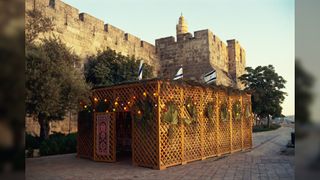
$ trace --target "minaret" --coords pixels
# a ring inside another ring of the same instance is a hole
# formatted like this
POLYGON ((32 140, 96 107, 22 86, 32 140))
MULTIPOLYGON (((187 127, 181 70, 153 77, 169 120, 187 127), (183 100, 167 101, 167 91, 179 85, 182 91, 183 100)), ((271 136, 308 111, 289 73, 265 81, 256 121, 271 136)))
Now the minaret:
POLYGON ((188 27, 183 15, 182 14, 181 12, 181 16, 179 18, 179 22, 176 26, 176 30, 177 36, 181 34, 189 33, 188 32, 188 27))

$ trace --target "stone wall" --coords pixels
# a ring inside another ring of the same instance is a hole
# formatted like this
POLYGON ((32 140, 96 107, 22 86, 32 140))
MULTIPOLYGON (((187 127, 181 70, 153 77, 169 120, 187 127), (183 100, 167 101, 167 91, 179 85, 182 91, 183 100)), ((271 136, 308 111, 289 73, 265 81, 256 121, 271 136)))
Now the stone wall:
MULTIPOLYGON (((66 116, 64 120, 58 121, 53 121, 49 123, 50 127, 50 131, 49 133, 51 134, 59 132, 60 133, 67 134, 77 132, 77 116, 76 114, 73 114, 66 116)), ((31 134, 35 136, 39 136, 40 134, 40 126, 37 120, 31 117, 26 117, 25 120, 25 132, 29 134, 31 134)))
POLYGON ((178 33, 176 42, 174 36, 162 38, 156 40, 156 51, 160 59, 160 71, 159 75, 166 78, 173 78, 180 66, 183 65, 183 70, 184 78, 195 79, 193 80, 202 81, 203 75, 212 70, 213 67, 217 72, 217 77, 216 84, 219 85, 239 87, 241 85, 235 79, 244 73, 245 61, 245 51, 240 45, 238 41, 232 40, 228 41, 228 46, 209 30, 201 30, 195 32, 193 37, 191 33, 179 34, 178 33), (236 42, 233 44, 230 42, 236 42))
POLYGON ((194 33, 194 38, 190 33, 179 35, 178 37, 178 41, 175 41, 174 37, 169 37, 158 39, 156 40, 156 44, 157 52, 160 58, 160 70, 161 68, 160 76, 167 78, 173 78, 180 66, 183 64, 184 78, 188 78, 198 80, 200 80, 199 73, 204 72, 210 67, 209 57, 208 34, 208 30, 204 30, 202 31, 198 31, 194 33))
POLYGON ((145 62, 155 67, 155 75, 157 74, 159 67, 158 62, 158 58, 156 54, 154 45, 142 40, 135 36, 109 24, 105 24, 102 20, 96 18, 86 13, 79 13, 79 10, 59 0, 26 0, 26 10, 39 9, 48 17, 52 17, 54 19, 55 27, 54 31, 50 35, 54 35, 61 38, 64 43, 83 59, 85 60, 87 56, 94 55, 100 50, 110 48, 125 55, 134 56, 139 59, 144 59, 145 62))
POLYGON ((228 45, 229 63, 229 73, 234 80, 235 78, 235 81, 237 85, 240 89, 242 89, 244 88, 244 84, 239 81, 238 78, 239 77, 246 72, 245 71, 246 60, 244 47, 243 49, 240 44, 237 40, 232 39, 234 40, 229 40, 227 41, 228 45))

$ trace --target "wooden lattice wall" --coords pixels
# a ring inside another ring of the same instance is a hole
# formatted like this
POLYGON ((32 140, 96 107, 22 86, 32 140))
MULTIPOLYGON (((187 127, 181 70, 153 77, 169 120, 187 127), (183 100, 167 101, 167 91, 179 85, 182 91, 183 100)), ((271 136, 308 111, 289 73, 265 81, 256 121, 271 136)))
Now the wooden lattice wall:
MULTIPOLYGON (((147 121, 148 123, 143 127, 135 122, 134 117, 132 123, 132 156, 133 164, 156 169, 162 169, 172 166, 206 158, 251 148, 252 144, 252 116, 247 116, 247 111, 251 114, 251 96, 244 92, 232 90, 225 88, 214 88, 205 86, 191 85, 184 83, 172 82, 160 80, 152 80, 138 83, 128 84, 96 89, 93 92, 93 99, 108 102, 112 105, 106 112, 121 112, 125 111, 129 112, 134 116, 136 112, 135 105, 142 102, 146 96, 150 98, 154 107, 152 119, 147 121), (191 117, 185 106, 185 102, 187 98, 191 98, 194 103, 198 113, 197 121, 188 125, 184 123, 170 124, 163 120, 163 109, 169 102, 173 102, 178 108, 178 116, 179 122, 183 119, 191 117), (232 118, 232 107, 235 102, 241 103, 241 119, 232 118), (209 103, 213 104, 213 118, 209 118, 204 115, 205 109, 209 103), (227 118, 223 120, 221 117, 221 108, 222 104, 226 104, 228 109, 227 118)), ((81 141, 80 135, 78 140, 81 141)), ((113 143, 116 143, 114 138, 113 143)))
POLYGON ((77 156, 80 157, 93 159, 93 119, 92 114, 83 112, 80 112, 78 115, 78 124, 77 143, 77 156))
MULTIPOLYGON (((136 104, 143 103, 144 99, 147 96, 151 100, 154 105, 158 103, 158 90, 157 81, 153 82, 143 83, 138 84, 122 85, 109 88, 101 89, 94 90, 93 97, 99 100, 103 100, 112 105, 108 111, 113 112, 131 112, 132 116, 137 113, 134 108, 136 104)), ((132 126, 132 156, 133 164, 146 167, 154 168, 158 168, 158 128, 157 130, 158 124, 157 122, 158 118, 158 110, 157 106, 154 106, 153 119, 146 121, 149 123, 142 125, 135 122, 133 117, 132 126)), ((116 138, 113 143, 115 144, 116 138)))
POLYGON ((179 108, 179 119, 190 118, 190 116, 185 107, 185 101, 187 98, 191 98, 195 104, 198 114, 197 122, 187 125, 184 123, 180 123, 177 125, 170 125, 163 120, 162 115, 160 119, 160 169, 197 160, 203 159, 214 156, 220 156, 220 155, 246 149, 251 148, 252 144, 252 132, 251 117, 245 117, 245 105, 251 107, 250 96, 246 93, 238 91, 233 91, 226 89, 214 89, 206 87, 179 84, 164 82, 160 82, 160 114, 162 109, 161 107, 165 107, 168 102, 174 102, 179 108), (238 101, 241 105, 241 118, 236 120, 232 115, 232 105, 238 101), (214 118, 210 119, 204 115, 206 106, 209 103, 213 103, 214 118), (228 108, 228 117, 226 120, 222 120, 220 116, 220 108, 223 103, 226 103, 228 108), (169 134, 173 132, 174 136, 170 138, 169 134))

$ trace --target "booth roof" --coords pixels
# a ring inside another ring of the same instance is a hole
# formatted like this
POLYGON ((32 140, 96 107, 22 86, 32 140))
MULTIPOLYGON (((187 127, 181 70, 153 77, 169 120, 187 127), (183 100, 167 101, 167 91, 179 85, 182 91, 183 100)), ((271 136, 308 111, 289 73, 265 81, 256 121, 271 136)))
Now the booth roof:
POLYGON ((134 84, 147 84, 153 82, 160 81, 164 82, 168 82, 171 84, 175 84, 183 86, 187 85, 191 86, 195 86, 199 87, 215 89, 242 93, 240 92, 248 93, 252 94, 252 91, 246 90, 241 90, 236 88, 223 86, 222 85, 208 84, 198 82, 193 80, 189 80, 183 79, 175 80, 160 78, 153 78, 151 79, 140 80, 132 81, 127 81, 112 85, 108 86, 98 86, 91 89, 94 90, 103 89, 107 88, 108 89, 113 87, 129 85, 134 84))

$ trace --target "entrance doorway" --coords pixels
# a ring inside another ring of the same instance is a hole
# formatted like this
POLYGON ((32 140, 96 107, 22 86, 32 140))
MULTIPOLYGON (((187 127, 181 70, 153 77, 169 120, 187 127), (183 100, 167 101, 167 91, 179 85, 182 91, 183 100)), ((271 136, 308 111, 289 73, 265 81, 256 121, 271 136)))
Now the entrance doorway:
POLYGON ((131 163, 132 161, 132 124, 131 113, 129 112, 119 112, 117 113, 116 114, 116 158, 118 162, 121 161, 127 161, 131 163))

